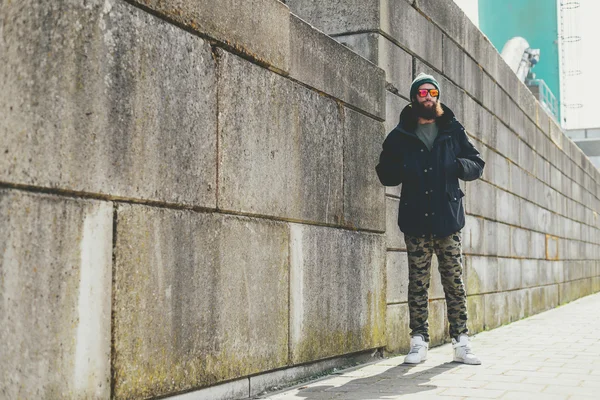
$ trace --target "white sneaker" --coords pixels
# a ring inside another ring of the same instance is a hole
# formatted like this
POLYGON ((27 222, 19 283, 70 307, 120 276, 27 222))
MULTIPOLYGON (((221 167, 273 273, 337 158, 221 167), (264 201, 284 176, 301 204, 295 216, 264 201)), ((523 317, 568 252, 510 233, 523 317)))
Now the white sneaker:
POLYGON ((424 341, 423 337, 420 335, 415 335, 417 336, 412 336, 410 342, 411 348, 404 360, 404 363, 409 364, 417 364, 427 359, 428 343, 424 341))
POLYGON ((468 336, 465 334, 460 334, 458 340, 452 339, 452 343, 454 350, 454 361, 472 365, 480 365, 481 363, 480 359, 471 352, 470 342, 468 336))

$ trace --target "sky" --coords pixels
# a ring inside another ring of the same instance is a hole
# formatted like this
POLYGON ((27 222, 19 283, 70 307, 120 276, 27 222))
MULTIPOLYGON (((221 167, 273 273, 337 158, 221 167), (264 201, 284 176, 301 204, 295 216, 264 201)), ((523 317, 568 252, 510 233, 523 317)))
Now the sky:
MULTIPOLYGON (((600 50, 600 0, 563 0, 563 3, 579 3, 579 8, 563 12, 568 31, 565 35, 581 37, 581 41, 575 44, 565 48, 565 61, 566 69, 573 70, 581 70, 581 76, 567 78, 564 83, 563 100, 565 104, 580 104, 581 108, 568 108, 563 111, 568 121, 562 124, 564 129, 574 129, 600 127, 600 109, 596 103, 600 97, 600 50)), ((468 17, 478 26, 478 0, 455 0, 468 17)))

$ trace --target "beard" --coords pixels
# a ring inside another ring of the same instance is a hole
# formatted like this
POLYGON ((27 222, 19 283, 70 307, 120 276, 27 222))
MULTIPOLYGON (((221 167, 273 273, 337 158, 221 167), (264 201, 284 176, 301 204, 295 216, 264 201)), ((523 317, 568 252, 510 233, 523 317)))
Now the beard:
POLYGON ((420 103, 416 100, 414 103, 414 108, 416 116, 424 119, 429 120, 435 119, 441 117, 443 114, 443 110, 439 101, 433 101, 431 105, 426 106, 424 103, 420 103))

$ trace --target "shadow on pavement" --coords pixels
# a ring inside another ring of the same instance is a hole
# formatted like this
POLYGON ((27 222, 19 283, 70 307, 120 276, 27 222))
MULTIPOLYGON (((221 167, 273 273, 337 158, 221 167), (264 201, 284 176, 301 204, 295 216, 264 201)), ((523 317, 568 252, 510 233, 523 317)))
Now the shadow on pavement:
POLYGON ((348 400, 359 399, 387 399, 405 394, 412 394, 431 391, 438 387, 429 382, 431 378, 445 372, 458 368, 460 364, 449 362, 430 367, 423 365, 408 365, 402 364, 390 368, 379 374, 362 377, 356 375, 361 373, 360 369, 352 372, 342 373, 338 376, 330 377, 321 383, 315 383, 305 387, 301 387, 294 398, 309 400, 340 399, 348 400))

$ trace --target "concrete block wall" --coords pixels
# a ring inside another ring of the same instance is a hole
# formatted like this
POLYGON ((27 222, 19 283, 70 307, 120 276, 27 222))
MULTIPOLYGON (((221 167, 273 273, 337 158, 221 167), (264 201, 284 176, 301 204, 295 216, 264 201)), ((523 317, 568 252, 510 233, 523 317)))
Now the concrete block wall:
MULTIPOLYGON (((407 104, 410 82, 420 71, 436 74, 441 86, 441 100, 455 112, 487 163, 483 179, 465 184, 467 221, 463 233, 465 276, 467 287, 470 330, 475 332, 496 327, 600 290, 600 173, 541 107, 525 85, 518 80, 488 40, 451 0, 378 1, 356 0, 338 0, 323 2, 304 0, 288 0, 291 10, 386 71, 386 134, 397 124, 400 110, 407 104)), ((407 265, 404 242, 396 224, 400 189, 386 188, 387 293, 386 346, 389 352, 403 352, 408 348, 407 265)), ((436 344, 448 341, 443 293, 434 272, 430 293, 431 341, 436 344)))
MULTIPOLYGON (((65 0, 44 3, 26 0, 0 4, 0 222, 0 324, 0 398, 132 398, 176 395, 180 398, 241 398, 256 395, 264 389, 348 363, 350 358, 366 360, 374 349, 403 350, 408 344, 405 246, 395 224, 399 188, 382 188, 374 172, 381 143, 407 101, 406 90, 417 70, 439 73, 444 101, 457 112, 488 163, 483 181, 466 185, 468 222, 464 235, 472 330, 490 328, 599 290, 598 172, 547 116, 483 37, 449 1, 343 1, 315 2, 264 0, 245 1, 65 0)), ((440 281, 435 277, 431 289, 431 322, 433 343, 447 341, 445 306, 440 281)))
POLYGON ((274 385, 362 359, 386 344, 385 329, 385 192, 373 173, 384 132, 386 103, 384 71, 290 13, 286 5, 276 0, 229 1, 67 0, 44 2, 26 0, 0 4, 0 224, 0 398, 123 399, 174 395, 216 398, 248 397, 274 385))

